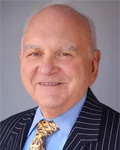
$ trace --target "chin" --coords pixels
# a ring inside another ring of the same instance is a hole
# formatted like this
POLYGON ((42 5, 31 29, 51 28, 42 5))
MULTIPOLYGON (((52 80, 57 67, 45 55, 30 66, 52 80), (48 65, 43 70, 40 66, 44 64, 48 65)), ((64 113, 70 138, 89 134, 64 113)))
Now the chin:
MULTIPOLYGON (((51 103, 43 103, 45 104, 41 103, 40 102, 39 106, 41 109, 42 110, 50 111, 51 109, 52 111, 59 110, 61 107, 61 105, 54 103, 55 104, 51 103)), ((57 113, 57 112, 56 111, 56 113, 57 113)))
POLYGON ((59 105, 58 95, 55 99, 55 95, 54 97, 50 96, 52 97, 47 98, 49 97, 45 98, 42 98, 42 97, 36 100, 36 103, 40 106, 48 108, 52 108, 59 107, 60 103, 59 105))

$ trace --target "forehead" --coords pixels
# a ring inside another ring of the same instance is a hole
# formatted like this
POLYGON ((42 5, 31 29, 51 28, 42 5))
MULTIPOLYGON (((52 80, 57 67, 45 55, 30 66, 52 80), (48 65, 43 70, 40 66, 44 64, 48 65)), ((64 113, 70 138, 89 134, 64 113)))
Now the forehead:
POLYGON ((67 12, 57 8, 55 9, 51 8, 47 8, 37 13, 31 20, 25 32, 24 37, 24 42, 34 39, 40 39, 49 40, 52 38, 57 38, 65 40, 72 40, 74 39, 75 41, 84 42, 82 41, 83 40, 88 40, 90 36, 88 26, 85 19, 84 18, 79 16, 77 13, 71 12, 67 12), (82 40, 80 39, 82 36, 82 40))
POLYGON ((52 7, 48 7, 40 11, 35 15, 33 17, 30 21, 26 30, 26 31, 33 27, 38 26, 39 26, 40 29, 44 24, 44 27, 49 26, 54 24, 55 25, 54 27, 59 25, 61 26, 65 24, 66 26, 70 25, 68 26, 76 26, 80 27, 84 26, 85 30, 89 31, 88 30, 88 25, 86 20, 83 16, 73 9, 68 7, 69 8, 65 7, 54 7, 50 6, 52 7))

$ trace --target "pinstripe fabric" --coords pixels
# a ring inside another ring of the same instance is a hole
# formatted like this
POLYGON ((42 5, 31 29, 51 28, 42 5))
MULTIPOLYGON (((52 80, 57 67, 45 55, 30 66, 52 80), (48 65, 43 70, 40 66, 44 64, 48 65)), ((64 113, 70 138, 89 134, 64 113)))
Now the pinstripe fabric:
MULTIPOLYGON (((120 150, 119 144, 120 124, 120 117, 119 113, 116 112, 110 108, 100 103, 93 94, 90 89, 88 91, 87 98, 82 110, 75 123, 72 129, 68 139, 64 146, 63 150, 120 150)), ((29 110, 13 116, 0 123, 1 132, 0 149, 1 150, 22 150, 22 148, 25 142, 27 134, 33 119, 36 109, 36 108, 29 110)))
POLYGON ((86 101, 82 110, 73 128, 65 145, 63 149, 64 150, 120 150, 119 144, 120 128, 120 114, 116 112, 110 108, 100 103, 93 94, 89 88, 86 101))
POLYGON ((22 148, 26 139, 27 135, 29 129, 35 114, 36 108, 29 110, 15 115, 7 119, 2 122, 1 122, 0 127, 1 131, 0 129, 0 150, 22 150, 22 148))

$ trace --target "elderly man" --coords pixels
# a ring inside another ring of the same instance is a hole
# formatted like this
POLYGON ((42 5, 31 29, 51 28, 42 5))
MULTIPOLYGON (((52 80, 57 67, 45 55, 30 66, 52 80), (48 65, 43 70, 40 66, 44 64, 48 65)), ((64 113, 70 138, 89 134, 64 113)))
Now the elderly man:
POLYGON ((23 37, 20 54, 21 76, 23 84, 25 88, 33 99, 38 105, 39 107, 17 114, 5 120, 1 124, 1 150, 75 150, 119 150, 119 113, 100 103, 93 94, 89 87, 93 84, 97 76, 100 59, 100 51, 96 49, 95 33, 93 23, 85 16, 68 6, 55 4, 43 9, 33 16, 33 17, 28 24, 23 37))

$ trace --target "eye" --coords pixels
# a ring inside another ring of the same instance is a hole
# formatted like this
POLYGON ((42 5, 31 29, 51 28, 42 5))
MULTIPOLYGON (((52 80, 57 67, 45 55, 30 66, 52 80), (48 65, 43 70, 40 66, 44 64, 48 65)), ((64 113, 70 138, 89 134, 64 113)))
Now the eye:
POLYGON ((29 56, 37 56, 41 54, 37 52, 32 52, 34 53, 29 54, 29 56))
POLYGON ((69 56, 71 54, 64 52, 59 55, 63 56, 69 56))

